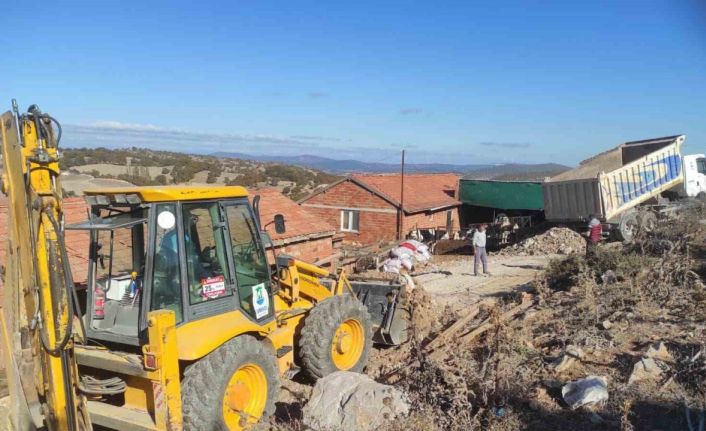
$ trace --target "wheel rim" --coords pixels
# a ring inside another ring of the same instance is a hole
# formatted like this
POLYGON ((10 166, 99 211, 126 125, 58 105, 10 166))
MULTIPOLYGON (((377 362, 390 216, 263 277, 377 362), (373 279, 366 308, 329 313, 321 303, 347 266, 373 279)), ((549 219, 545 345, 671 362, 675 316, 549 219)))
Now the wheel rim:
POLYGON ((249 425, 257 422, 263 414, 267 400, 267 379, 265 374, 260 366, 253 364, 245 364, 236 370, 228 382, 223 399, 223 416, 226 424, 230 430, 241 430, 249 425))
POLYGON ((634 217, 630 217, 623 221, 622 225, 620 230, 624 240, 631 241, 635 233, 638 228, 638 220, 634 217))
POLYGON ((363 326, 358 320, 350 319, 343 322, 337 329, 332 340, 331 351, 331 355, 333 362, 337 369, 342 370, 347 370, 353 368, 358 362, 363 352, 365 345, 365 340, 363 326))

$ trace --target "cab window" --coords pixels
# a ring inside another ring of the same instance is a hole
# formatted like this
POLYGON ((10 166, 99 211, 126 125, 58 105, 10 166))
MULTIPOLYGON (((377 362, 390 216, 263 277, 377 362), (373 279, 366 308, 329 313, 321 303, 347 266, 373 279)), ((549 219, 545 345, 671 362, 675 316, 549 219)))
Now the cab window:
POLYGON ((153 266, 153 283, 151 301, 151 310, 166 309, 173 310, 176 315, 176 322, 180 323, 183 319, 183 306, 181 293, 180 256, 177 239, 176 204, 161 204, 156 206, 157 222, 155 241, 155 254, 153 266))
POLYGON ((221 221, 219 203, 214 202, 208 203, 182 204, 182 219, 184 234, 184 243, 189 299, 192 305, 232 295, 232 293, 228 263, 225 245, 224 225, 221 221))
POLYGON ((256 319, 260 319, 270 314, 271 310, 271 305, 269 300, 271 291, 271 284, 265 252, 257 233, 257 226, 248 205, 244 203, 225 206, 235 269, 235 276, 238 288, 240 304, 242 309, 256 319))
POLYGON ((706 159, 702 158, 700 158, 696 160, 697 168, 698 173, 706 175, 706 159))

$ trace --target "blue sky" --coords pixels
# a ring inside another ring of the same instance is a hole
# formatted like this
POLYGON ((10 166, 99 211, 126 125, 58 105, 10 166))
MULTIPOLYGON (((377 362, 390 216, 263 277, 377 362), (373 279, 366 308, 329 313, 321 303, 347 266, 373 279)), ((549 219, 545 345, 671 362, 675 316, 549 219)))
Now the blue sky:
POLYGON ((407 148, 410 161, 470 163, 507 162, 549 162, 572 163, 625 141, 681 133, 687 134, 687 152, 706 151, 706 0, 632 1, 360 2, 65 2, 34 7, 14 2, 4 5, 0 19, 5 41, 0 69, 0 94, 7 102, 15 96, 23 107, 35 102, 66 125, 65 146, 137 146, 195 152, 227 151, 268 154, 307 154, 372 161, 397 161, 400 148, 407 148))

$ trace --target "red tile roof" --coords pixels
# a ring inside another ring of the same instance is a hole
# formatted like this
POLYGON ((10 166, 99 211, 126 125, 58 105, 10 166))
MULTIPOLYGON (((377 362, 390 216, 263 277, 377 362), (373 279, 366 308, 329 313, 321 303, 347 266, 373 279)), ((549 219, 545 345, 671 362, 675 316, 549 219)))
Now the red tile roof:
POLYGON ((261 195, 260 212, 261 220, 264 227, 274 241, 283 240, 303 236, 310 236, 316 234, 324 234, 332 236, 335 234, 336 228, 327 221, 310 212, 275 189, 269 189, 250 190, 250 196, 261 195), (274 228, 274 224, 266 225, 275 218, 273 217, 278 213, 283 214, 285 218, 286 230, 285 234, 276 234, 274 228))
MULTIPOLYGON (((456 174, 446 173, 448 174, 404 174, 404 210, 408 213, 414 213, 433 209, 460 205, 461 202, 455 199, 459 178, 456 174)), ((353 174, 350 178, 365 185, 383 197, 398 205, 400 201, 400 174, 353 174)))

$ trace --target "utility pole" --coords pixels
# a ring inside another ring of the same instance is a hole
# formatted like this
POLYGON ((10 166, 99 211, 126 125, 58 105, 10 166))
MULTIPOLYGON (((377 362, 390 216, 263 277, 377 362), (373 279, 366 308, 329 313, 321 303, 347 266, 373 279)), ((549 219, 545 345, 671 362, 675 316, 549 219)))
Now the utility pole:
POLYGON ((400 205, 398 215, 398 230, 397 237, 398 241, 403 239, 404 221, 404 184, 405 162, 405 150, 402 150, 401 165, 401 175, 400 179, 401 184, 400 189, 400 205))

